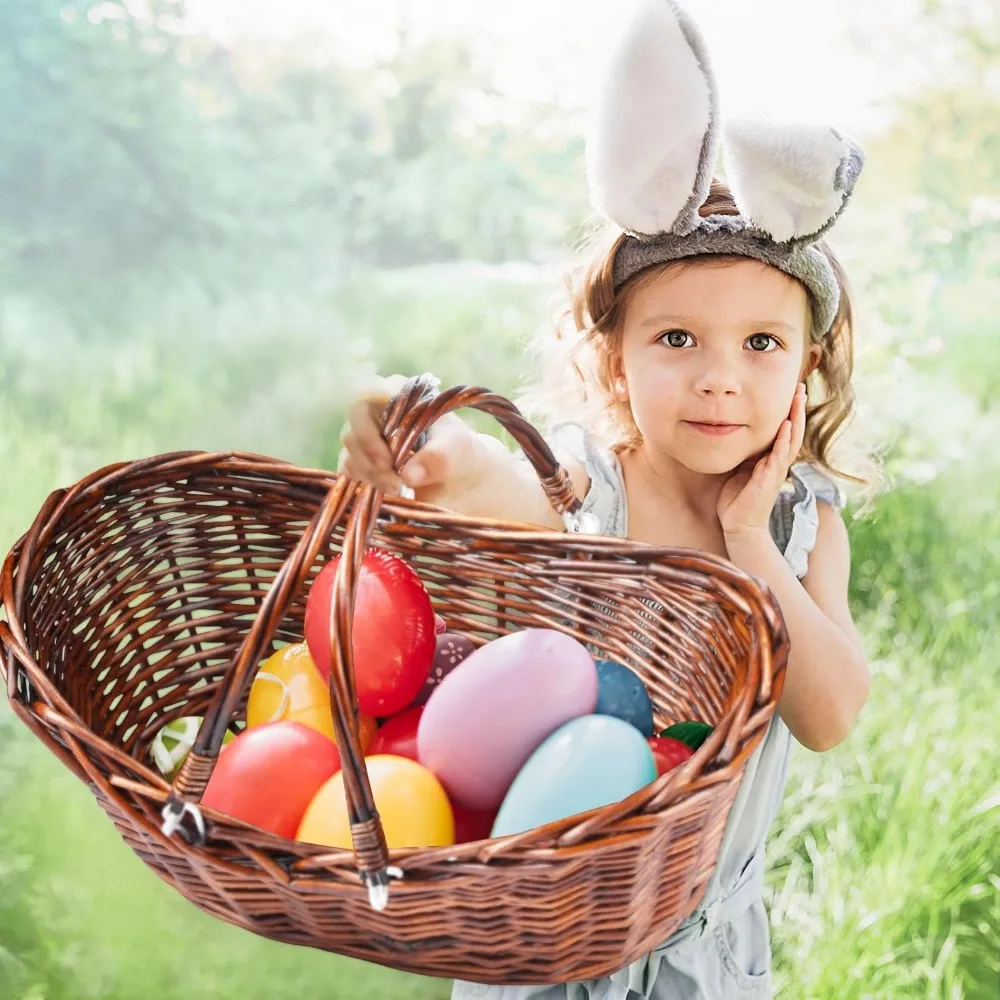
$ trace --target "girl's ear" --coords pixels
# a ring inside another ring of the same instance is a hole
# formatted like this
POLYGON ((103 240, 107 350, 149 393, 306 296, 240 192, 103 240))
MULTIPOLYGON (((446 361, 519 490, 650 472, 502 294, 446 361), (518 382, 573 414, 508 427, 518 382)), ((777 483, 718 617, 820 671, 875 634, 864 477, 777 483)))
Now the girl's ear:
POLYGON ((807 377, 818 368, 822 355, 822 346, 819 344, 811 344, 804 357, 800 381, 805 381, 807 377))
POLYGON ((719 114, 717 90, 704 43, 695 25, 673 0, 641 0, 634 15, 625 25, 605 70, 587 141, 587 174, 594 209, 635 236, 670 232, 683 236, 698 226, 698 210, 708 195, 719 152, 719 114))
POLYGON ((608 359, 608 369, 613 397, 618 402, 627 402, 629 398, 627 379, 626 378, 620 349, 614 351, 608 359))

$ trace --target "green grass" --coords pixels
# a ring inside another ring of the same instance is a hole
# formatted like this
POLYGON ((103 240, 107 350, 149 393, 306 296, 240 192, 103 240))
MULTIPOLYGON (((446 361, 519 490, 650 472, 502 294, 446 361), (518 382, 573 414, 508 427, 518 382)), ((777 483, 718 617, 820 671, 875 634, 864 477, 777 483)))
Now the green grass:
MULTIPOLYGON (((851 594, 873 659, 873 694, 851 739, 830 754, 794 753, 789 788, 769 850, 769 888, 779 996, 793 1000, 995 998, 1000 950, 1000 737, 995 719, 1000 693, 996 624, 1000 619, 1000 464, 981 450, 945 456, 941 440, 919 422, 920 407, 903 405, 891 414, 897 424, 911 419, 921 456, 935 460, 936 477, 912 476, 877 502, 872 517, 850 524, 855 559, 851 594)), ((481 383, 509 394, 520 374, 516 347, 539 320, 547 286, 536 277, 483 275, 469 269, 425 270, 359 279, 318 306, 260 296, 260 302, 210 311, 182 302, 124 337, 85 342, 30 327, 32 346, 8 326, 0 346, 0 456, 8 485, 0 495, 0 546, 5 552, 52 488, 69 483, 102 463, 180 447, 241 448, 332 467, 345 400, 371 371, 434 371, 446 382, 481 383)), ((407 998, 447 997, 448 984, 259 939, 207 917, 156 878, 124 845, 85 787, 61 767, 2 706, 0 713, 0 1000, 179 1000, 301 996, 407 998)), ((956 351, 935 372, 912 367, 912 385, 887 369, 872 375, 894 379, 896 401, 934 395, 941 420, 964 427, 970 394, 980 428, 998 415, 984 412, 966 351, 956 351)), ((1000 376, 996 354, 983 356, 1000 376)))
POLYGON ((996 766, 1000 751, 995 721, 998 686, 995 669, 1000 647, 996 638, 979 640, 981 651, 959 663, 920 652, 908 643, 876 662, 872 698, 853 736, 833 753, 817 757, 800 750, 793 756, 792 781, 781 812, 780 830, 769 846, 771 905, 781 996, 857 998, 872 997, 989 997, 999 974, 1000 915, 996 903, 1000 884, 1000 786, 996 766))

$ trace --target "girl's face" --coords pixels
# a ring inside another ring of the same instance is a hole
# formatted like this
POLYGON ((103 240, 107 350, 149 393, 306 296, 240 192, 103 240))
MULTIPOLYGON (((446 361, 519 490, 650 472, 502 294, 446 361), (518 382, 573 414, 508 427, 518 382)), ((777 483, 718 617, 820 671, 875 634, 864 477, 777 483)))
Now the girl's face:
POLYGON ((788 417, 796 386, 819 361, 820 347, 809 343, 810 305, 804 285, 773 267, 750 259, 668 268, 636 291, 626 311, 622 341, 620 399, 627 400, 635 423, 648 447, 694 472, 713 475, 731 472, 746 460, 769 449, 783 420, 788 417))

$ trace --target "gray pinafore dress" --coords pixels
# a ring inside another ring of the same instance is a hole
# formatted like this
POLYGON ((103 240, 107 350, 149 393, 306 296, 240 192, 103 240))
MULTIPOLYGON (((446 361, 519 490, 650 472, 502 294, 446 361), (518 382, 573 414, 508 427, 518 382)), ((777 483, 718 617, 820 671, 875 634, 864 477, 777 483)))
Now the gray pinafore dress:
MULTIPOLYGON (((748 763, 724 831, 717 866, 698 908, 670 938, 646 956, 608 977, 569 985, 501 987, 455 981, 451 1000, 730 1000, 769 1000, 773 995, 769 928, 763 897, 766 838, 783 796, 792 737, 786 725, 776 715, 748 763)), ((841 510, 844 498, 833 482, 809 464, 798 463, 791 470, 789 488, 781 494, 770 518, 770 531, 791 569, 799 579, 805 576, 818 528, 817 502, 823 501, 841 510)), ((587 432, 576 424, 563 424, 557 429, 556 444, 585 464, 591 483, 582 509, 597 515, 602 535, 627 536, 627 509, 621 468, 615 455, 598 452, 587 432)))

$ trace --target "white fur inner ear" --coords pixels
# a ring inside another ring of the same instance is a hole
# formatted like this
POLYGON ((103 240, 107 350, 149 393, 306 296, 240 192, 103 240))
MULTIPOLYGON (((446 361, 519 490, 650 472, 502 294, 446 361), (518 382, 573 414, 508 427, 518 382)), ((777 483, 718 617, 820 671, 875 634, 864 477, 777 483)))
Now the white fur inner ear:
POLYGON ((607 66, 593 114, 587 149, 587 174, 594 208, 629 232, 649 235, 669 231, 687 232, 695 226, 697 209, 707 194, 717 157, 718 139, 715 123, 718 116, 715 86, 701 39, 692 23, 668 0, 644 0, 625 28, 607 66))
POLYGON ((859 146, 825 126, 775 123, 759 117, 727 121, 723 137, 727 180, 741 214, 753 225, 779 243, 818 234, 837 216, 851 192, 863 161, 859 146))

